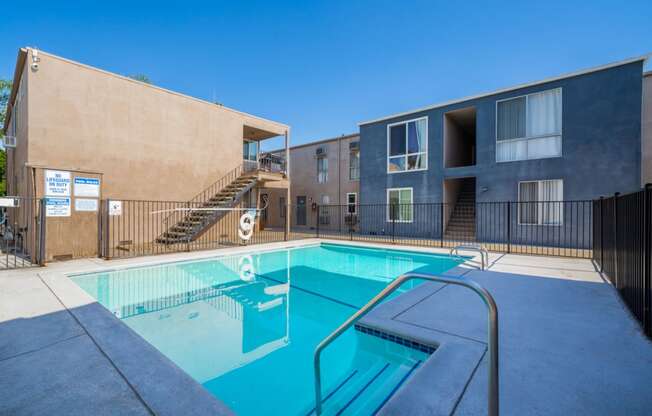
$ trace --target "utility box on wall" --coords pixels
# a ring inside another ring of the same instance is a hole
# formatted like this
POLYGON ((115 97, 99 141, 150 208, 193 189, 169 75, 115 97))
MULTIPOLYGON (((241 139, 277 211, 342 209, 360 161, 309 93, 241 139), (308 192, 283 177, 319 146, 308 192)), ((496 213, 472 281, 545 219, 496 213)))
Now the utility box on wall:
POLYGON ((44 199, 46 227, 45 232, 45 262, 98 256, 98 235, 100 204, 102 193, 103 178, 101 173, 64 170, 53 168, 35 168, 35 184, 36 196, 44 199))

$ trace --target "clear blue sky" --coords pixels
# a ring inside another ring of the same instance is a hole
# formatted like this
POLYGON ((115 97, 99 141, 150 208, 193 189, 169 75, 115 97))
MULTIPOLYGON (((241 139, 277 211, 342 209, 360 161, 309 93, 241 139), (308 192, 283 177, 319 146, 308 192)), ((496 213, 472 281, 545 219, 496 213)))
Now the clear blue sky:
POLYGON ((481 3, 444 1, 248 1, 166 2, 110 1, 81 3, 50 1, 41 4, 37 1, 10 2, 4 6, 0 33, 0 77, 11 78, 18 48, 27 45, 121 74, 145 73, 157 85, 201 98, 214 99, 230 107, 292 125, 294 144, 355 132, 362 121, 431 104, 652 52, 652 1, 589 1, 582 3, 566 1, 481 3))

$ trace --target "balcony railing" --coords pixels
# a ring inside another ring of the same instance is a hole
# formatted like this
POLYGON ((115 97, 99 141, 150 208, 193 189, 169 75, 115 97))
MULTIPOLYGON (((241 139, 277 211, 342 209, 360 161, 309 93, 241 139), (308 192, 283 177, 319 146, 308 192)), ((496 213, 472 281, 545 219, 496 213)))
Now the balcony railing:
POLYGON ((274 173, 281 173, 286 174, 286 162, 284 158, 271 154, 262 154, 259 159, 257 165, 257 169, 262 171, 274 173))

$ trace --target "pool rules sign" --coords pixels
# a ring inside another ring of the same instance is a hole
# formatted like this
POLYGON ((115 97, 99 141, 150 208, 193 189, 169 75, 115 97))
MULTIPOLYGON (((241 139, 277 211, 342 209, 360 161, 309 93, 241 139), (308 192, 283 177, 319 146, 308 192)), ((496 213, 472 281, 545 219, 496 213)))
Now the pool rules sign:
POLYGON ((51 217, 69 217, 71 214, 71 176, 70 172, 65 171, 45 170, 45 184, 46 216, 51 217))

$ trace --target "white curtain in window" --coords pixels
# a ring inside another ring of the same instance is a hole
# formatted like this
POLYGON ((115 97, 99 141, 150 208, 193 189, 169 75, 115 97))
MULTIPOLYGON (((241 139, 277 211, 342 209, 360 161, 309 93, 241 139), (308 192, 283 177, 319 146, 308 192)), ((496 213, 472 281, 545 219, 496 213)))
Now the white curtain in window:
POLYGON ((416 122, 417 128, 417 140, 419 144, 418 146, 419 152, 426 152, 427 147, 426 138, 427 121, 425 119, 421 119, 416 122))
POLYGON ((528 158, 528 151, 527 140, 516 140, 518 141, 497 142, 496 146, 497 156, 497 161, 499 162, 519 160, 524 160, 528 158))
POLYGON ((413 206, 412 189, 393 189, 388 192, 388 198, 387 215, 388 221, 397 220, 395 221, 411 222, 413 215, 413 206))
POLYGON ((498 114, 497 119, 497 140, 508 140, 525 137, 526 97, 519 97, 517 98, 498 102, 497 109, 498 114))
POLYGON ((562 143, 561 140, 561 136, 553 136, 549 137, 531 139, 526 140, 527 147, 527 159, 536 159, 560 156, 562 143))
POLYGON ((562 89, 556 89, 530 94, 526 98, 522 97, 498 103, 496 159, 498 162, 556 157, 561 156, 562 150, 562 89), (527 140, 511 140, 521 138, 527 140))
POLYGON ((328 179, 328 159, 324 157, 322 157, 317 159, 318 181, 320 183, 326 183, 328 179))
POLYGON ((546 180, 539 183, 539 199, 542 205, 541 210, 541 223, 547 225, 559 225, 562 223, 563 203, 563 182, 560 180, 546 180))
POLYGON ((519 185, 519 222, 522 224, 536 224, 538 220, 538 205, 536 202, 538 199, 538 182, 521 182, 519 185))
POLYGON ((531 137, 561 134, 561 110, 562 100, 561 89, 556 89, 528 95, 526 126, 526 131, 527 137, 531 137))

